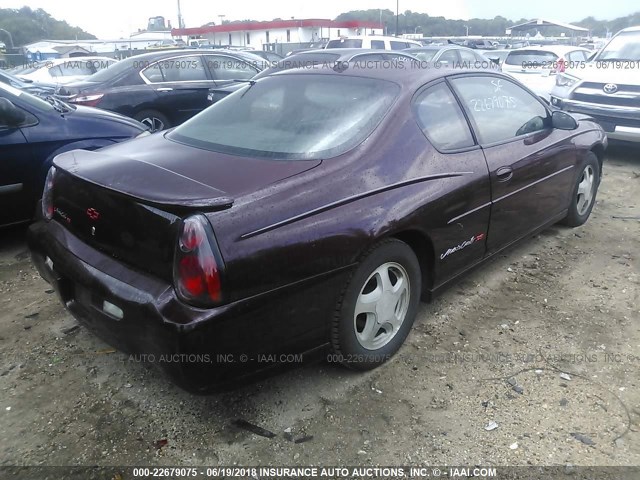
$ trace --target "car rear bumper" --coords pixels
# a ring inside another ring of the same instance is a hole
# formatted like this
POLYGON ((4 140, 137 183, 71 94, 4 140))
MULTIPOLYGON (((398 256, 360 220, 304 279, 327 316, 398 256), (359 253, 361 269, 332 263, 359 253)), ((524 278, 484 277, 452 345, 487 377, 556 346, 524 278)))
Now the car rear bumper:
POLYGON ((340 292, 349 273, 347 267, 261 295, 212 309, 199 309, 185 304, 177 298, 171 285, 144 273, 132 269, 85 244, 58 223, 40 221, 29 227, 28 240, 34 263, 43 278, 50 283, 69 312, 92 332, 117 349, 129 354, 131 361, 152 363, 161 369, 176 383, 187 390, 198 393, 227 388, 258 372, 289 364, 301 363, 304 354, 323 348, 328 341, 329 323, 340 292))
POLYGON ((588 115, 594 118, 603 128, 609 139, 636 142, 640 142, 640 109, 631 107, 621 107, 604 105, 564 99, 559 98, 552 95, 551 100, 552 105, 572 113, 579 113, 588 115))

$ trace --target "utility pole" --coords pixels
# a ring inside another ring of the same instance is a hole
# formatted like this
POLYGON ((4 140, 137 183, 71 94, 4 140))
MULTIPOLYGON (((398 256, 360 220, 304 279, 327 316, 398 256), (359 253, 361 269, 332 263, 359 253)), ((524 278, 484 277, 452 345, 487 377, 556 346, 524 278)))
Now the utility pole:
POLYGON ((178 28, 182 29, 183 27, 184 29, 184 23, 182 17, 181 11, 181 7, 180 0, 177 0, 178 18, 178 28))
POLYGON ((397 0, 396 17, 396 29, 395 35, 396 37, 399 36, 399 0, 397 0))

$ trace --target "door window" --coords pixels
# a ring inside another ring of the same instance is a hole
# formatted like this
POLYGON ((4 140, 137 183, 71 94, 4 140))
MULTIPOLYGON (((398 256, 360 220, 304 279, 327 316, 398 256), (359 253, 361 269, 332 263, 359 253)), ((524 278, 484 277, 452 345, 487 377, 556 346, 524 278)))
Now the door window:
POLYGON ((252 78, 258 73, 258 69, 246 62, 237 58, 221 55, 207 55, 205 58, 209 69, 212 73, 215 79, 220 80, 246 80, 252 78))
POLYGON ((471 119, 480 143, 487 144, 509 140, 518 136, 542 130, 549 126, 548 111, 537 98, 516 84, 503 78, 488 76, 467 76, 453 79, 452 83, 471 119))

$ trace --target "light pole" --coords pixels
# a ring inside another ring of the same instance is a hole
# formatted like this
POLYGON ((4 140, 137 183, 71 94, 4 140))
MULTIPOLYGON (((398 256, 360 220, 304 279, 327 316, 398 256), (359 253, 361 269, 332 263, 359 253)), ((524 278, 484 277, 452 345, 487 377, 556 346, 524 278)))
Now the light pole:
POLYGON ((397 0, 396 17, 396 29, 395 35, 396 37, 399 36, 399 0, 397 0))
POLYGON ((469 26, 465 25, 466 31, 466 37, 470 36, 469 35, 469 28, 470 30, 469 26))
POLYGON ((178 28, 182 29, 183 27, 184 29, 184 24, 181 12, 181 7, 180 0, 177 0, 178 18, 178 28))
POLYGON ((218 15, 220 19, 220 25, 222 25, 223 21, 223 20, 226 15, 222 14, 223 15, 218 15))
POLYGON ((419 29, 423 29, 422 28, 421 26, 417 26, 416 28, 415 26, 414 33, 415 34, 417 34, 417 30, 419 29))

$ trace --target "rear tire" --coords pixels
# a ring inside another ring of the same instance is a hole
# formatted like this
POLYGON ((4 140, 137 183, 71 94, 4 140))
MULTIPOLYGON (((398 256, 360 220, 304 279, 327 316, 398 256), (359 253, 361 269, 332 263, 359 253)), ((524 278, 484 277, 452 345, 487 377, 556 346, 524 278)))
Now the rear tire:
POLYGON ((133 118, 146 125, 151 133, 157 132, 171 127, 170 123, 167 117, 163 114, 155 110, 144 110, 135 114, 133 118))
POLYGON ((586 157, 586 161, 582 166, 582 171, 578 176, 572 191, 572 196, 567 216, 562 220, 562 224, 572 227, 576 227, 584 224, 588 219, 595 204, 597 191, 600 181, 600 165, 596 156, 593 152, 589 152, 586 157))
POLYGON ((335 361, 355 370, 368 370, 379 366, 396 353, 408 335, 416 316, 420 298, 421 286, 421 273, 418 260, 412 249, 405 243, 395 239, 388 239, 373 247, 367 252, 346 286, 335 312, 332 327, 331 343, 335 361))

